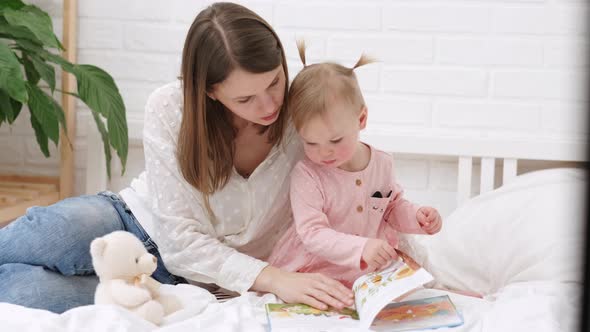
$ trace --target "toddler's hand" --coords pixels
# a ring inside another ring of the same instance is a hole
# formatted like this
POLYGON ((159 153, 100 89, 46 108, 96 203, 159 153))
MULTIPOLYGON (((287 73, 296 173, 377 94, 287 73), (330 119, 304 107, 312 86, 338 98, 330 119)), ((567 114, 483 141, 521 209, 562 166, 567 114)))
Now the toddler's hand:
POLYGON ((435 208, 425 206, 419 208, 417 212, 416 218, 421 228, 428 234, 434 234, 440 231, 442 227, 442 219, 439 213, 435 208))
POLYGON ((392 246, 384 240, 376 239, 368 239, 363 249, 362 255, 362 259, 368 266, 368 272, 376 271, 386 267, 392 262, 390 261, 397 259, 397 254, 392 246))

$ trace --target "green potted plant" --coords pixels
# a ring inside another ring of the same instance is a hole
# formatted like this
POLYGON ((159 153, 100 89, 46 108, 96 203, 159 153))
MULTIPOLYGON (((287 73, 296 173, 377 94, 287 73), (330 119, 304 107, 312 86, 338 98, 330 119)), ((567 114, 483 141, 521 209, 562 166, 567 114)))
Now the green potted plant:
POLYGON ((72 64, 54 52, 64 50, 63 46, 54 33, 50 16, 44 11, 33 5, 26 5, 20 0, 0 0, 0 127, 5 122, 12 124, 19 115, 23 105, 27 105, 31 113, 30 121, 40 148, 45 156, 49 156, 48 144, 50 140, 58 145, 60 127, 65 130, 66 124, 63 110, 53 97, 55 91, 72 95, 84 102, 90 109, 103 141, 107 164, 107 171, 110 178, 111 147, 115 150, 121 162, 124 173, 128 150, 128 133, 124 103, 115 83, 109 74, 96 66, 85 64, 72 64), (77 91, 61 91, 56 88, 55 70, 56 66, 76 76, 77 91))

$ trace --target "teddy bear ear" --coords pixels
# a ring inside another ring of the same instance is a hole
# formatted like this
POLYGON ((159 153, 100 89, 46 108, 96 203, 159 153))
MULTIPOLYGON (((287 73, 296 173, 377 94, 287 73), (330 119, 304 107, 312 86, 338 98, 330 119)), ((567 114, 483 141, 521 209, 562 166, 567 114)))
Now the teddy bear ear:
POLYGON ((97 238, 91 242, 90 248, 90 252, 92 257, 99 257, 103 256, 103 254, 107 244, 107 243, 108 242, 101 238, 97 238))

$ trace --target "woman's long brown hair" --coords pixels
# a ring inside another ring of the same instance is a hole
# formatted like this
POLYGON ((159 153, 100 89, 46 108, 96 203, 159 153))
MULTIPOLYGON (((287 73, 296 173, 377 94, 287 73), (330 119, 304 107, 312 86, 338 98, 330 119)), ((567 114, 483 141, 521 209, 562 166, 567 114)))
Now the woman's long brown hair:
MULTIPOLYGON (((184 100, 182 120, 178 140, 178 146, 176 154, 181 172, 185 180, 203 194, 205 206, 211 218, 215 219, 209 201, 209 196, 226 185, 231 175, 233 166, 235 130, 231 123, 231 116, 221 103, 208 97, 206 93, 211 91, 214 84, 222 82, 236 67, 252 73, 263 73, 275 69, 282 64, 286 83, 288 79, 285 53, 277 34, 265 20, 245 7, 231 3, 215 3, 199 13, 190 28, 184 45, 181 68, 181 76, 184 100)), ((277 120, 269 126, 260 128, 262 133, 268 130, 268 141, 275 145, 280 143, 287 124, 287 83, 285 89, 283 104, 277 120)))

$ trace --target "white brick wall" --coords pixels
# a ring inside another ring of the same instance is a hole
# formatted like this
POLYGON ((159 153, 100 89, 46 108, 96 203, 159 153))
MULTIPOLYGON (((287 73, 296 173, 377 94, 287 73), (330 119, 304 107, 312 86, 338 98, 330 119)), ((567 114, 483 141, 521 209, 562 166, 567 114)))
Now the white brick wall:
POLYGON ((404 66, 404 68, 388 68, 383 71, 383 81, 382 85, 385 92, 389 92, 405 94, 439 95, 448 96, 485 97, 487 91, 488 77, 488 73, 482 69, 460 68, 446 68, 416 67, 404 66))
POLYGON ((378 31, 381 29, 380 18, 380 6, 370 1, 339 2, 335 7, 334 2, 324 1, 286 1, 275 4, 273 25, 279 28, 290 28, 296 30, 304 30, 309 29, 335 31, 339 31, 343 32, 348 31, 354 32, 363 31, 378 31))
POLYGON ((490 0, 487 4, 469 5, 456 5, 454 1, 435 1, 427 3, 414 2, 410 5, 404 3, 395 5, 396 1, 384 2, 383 19, 383 31, 395 31, 403 33, 416 32, 421 32, 429 34, 448 33, 480 33, 484 34, 489 32, 491 11, 490 7, 494 2, 490 0))
MULTIPOLYGON (((351 66, 363 51, 380 60, 357 71, 370 112, 369 130, 373 128, 422 132, 443 129, 467 133, 515 135, 554 139, 587 137, 582 77, 588 65, 584 52, 588 46, 584 24, 588 9, 587 1, 578 0, 460 0, 416 1, 401 0, 291 1, 250 0, 239 1, 260 14, 276 28, 286 48, 291 78, 301 69, 295 46, 295 39, 302 36, 307 40, 309 61, 334 60, 351 66)), ((146 98, 154 88, 175 78, 178 74, 182 47, 186 32, 197 12, 213 1, 177 0, 166 1, 154 0, 79 0, 79 62, 98 65, 112 74, 120 88, 126 104, 130 121, 141 119, 146 98)), ((426 159, 414 156, 399 156, 397 164, 399 178, 411 198, 440 206, 447 213, 454 201, 456 162, 444 159, 426 159)), ((58 174, 56 149, 52 148, 52 158, 46 160, 37 149, 27 114, 11 127, 0 127, 0 172, 58 174)), ((89 117, 87 109, 79 102, 77 135, 75 143, 77 172, 76 179, 77 193, 83 193, 87 122, 89 117)), ((141 171, 143 163, 141 151, 130 150, 127 176, 113 178, 113 188, 125 187, 131 177, 141 171)), ((30 1, 49 11, 61 36, 61 0, 35 0, 30 1)), ((532 163, 527 168, 548 165, 532 163)))

